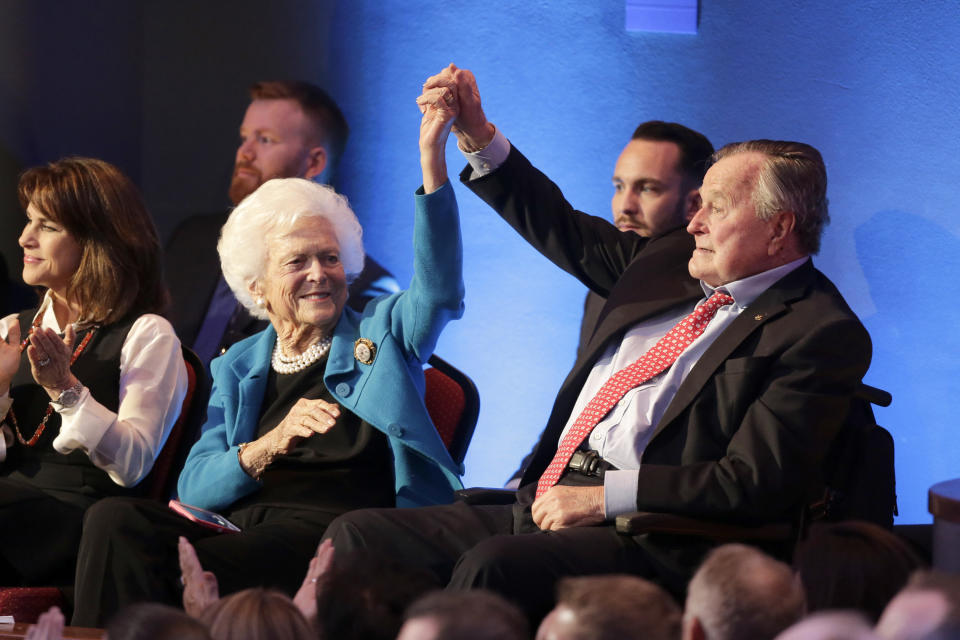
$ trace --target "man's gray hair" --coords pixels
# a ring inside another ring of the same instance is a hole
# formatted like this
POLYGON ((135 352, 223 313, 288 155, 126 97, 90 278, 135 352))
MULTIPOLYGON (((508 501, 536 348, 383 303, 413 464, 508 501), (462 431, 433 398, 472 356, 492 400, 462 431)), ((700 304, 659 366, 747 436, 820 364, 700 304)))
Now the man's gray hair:
POLYGON ((242 201, 233 211, 221 231, 218 247, 223 275, 238 301, 256 317, 266 319, 266 311, 256 304, 248 286, 262 279, 266 272, 269 245, 274 238, 288 230, 303 216, 316 216, 326 219, 331 225, 340 247, 340 258, 349 283, 363 270, 365 256, 362 240, 362 229, 346 198, 336 193, 331 187, 301 178, 270 179, 242 201))
POLYGON ((799 620, 805 613, 805 596, 800 582, 787 565, 754 548, 739 544, 727 544, 713 550, 694 575, 689 585, 684 615, 686 624, 692 616, 698 618, 709 640, 733 640, 739 638, 758 640, 770 639, 799 620))
POLYGON ((757 183, 753 192, 753 201, 758 217, 766 219, 781 211, 790 211, 795 214, 796 220, 795 232, 801 249, 812 255, 818 253, 823 229, 829 222, 826 168, 822 157, 818 150, 804 143, 761 139, 725 145, 714 154, 713 162, 738 153, 755 152, 765 155, 766 160, 760 170, 757 183))

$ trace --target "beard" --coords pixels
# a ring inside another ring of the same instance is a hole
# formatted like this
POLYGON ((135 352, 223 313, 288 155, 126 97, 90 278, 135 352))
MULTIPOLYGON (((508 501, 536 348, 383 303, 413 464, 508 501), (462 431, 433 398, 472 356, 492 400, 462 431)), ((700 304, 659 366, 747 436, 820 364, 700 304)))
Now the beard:
POLYGON ((255 191, 265 181, 259 169, 249 164, 243 163, 238 163, 235 167, 232 177, 228 193, 229 198, 234 205, 238 204, 246 197, 255 191), (247 174, 237 174, 240 168, 255 172, 255 176, 247 174))

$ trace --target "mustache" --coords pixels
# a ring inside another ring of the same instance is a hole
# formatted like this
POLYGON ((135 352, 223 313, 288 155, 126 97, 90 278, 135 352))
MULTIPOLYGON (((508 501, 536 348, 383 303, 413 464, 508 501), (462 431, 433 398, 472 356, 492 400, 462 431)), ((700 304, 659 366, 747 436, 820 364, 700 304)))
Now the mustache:
POLYGON ((625 225, 640 228, 646 228, 646 224, 641 221, 636 220, 628 217, 614 217, 614 224, 617 226, 625 225))
POLYGON ((260 174, 259 170, 252 164, 248 162, 236 162, 233 174, 235 177, 240 169, 246 169, 257 173, 258 177, 260 174))

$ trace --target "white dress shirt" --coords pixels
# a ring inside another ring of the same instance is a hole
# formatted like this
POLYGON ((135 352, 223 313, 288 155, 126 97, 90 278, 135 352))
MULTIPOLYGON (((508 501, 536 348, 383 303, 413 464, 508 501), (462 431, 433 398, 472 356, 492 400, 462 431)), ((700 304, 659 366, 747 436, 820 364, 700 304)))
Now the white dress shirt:
MULTIPOLYGON (((85 386, 78 403, 67 409, 53 402, 53 407, 61 415, 61 429, 52 444, 59 453, 67 454, 77 449, 84 451, 94 465, 104 470, 118 486, 135 486, 150 470, 178 417, 187 388, 188 380, 179 340, 169 322, 156 314, 143 314, 132 324, 121 349, 120 366, 119 407, 115 414, 95 399, 85 386)), ((52 308, 45 298, 40 326, 62 332, 52 308)), ((5 340, 11 327, 19 321, 14 313, 0 321, 0 338, 5 340)), ((0 396, 0 420, 14 402, 8 392, 0 396)), ((6 450, 0 437, 0 465, 5 458, 6 450)), ((29 430, 36 425, 20 425, 29 430)))

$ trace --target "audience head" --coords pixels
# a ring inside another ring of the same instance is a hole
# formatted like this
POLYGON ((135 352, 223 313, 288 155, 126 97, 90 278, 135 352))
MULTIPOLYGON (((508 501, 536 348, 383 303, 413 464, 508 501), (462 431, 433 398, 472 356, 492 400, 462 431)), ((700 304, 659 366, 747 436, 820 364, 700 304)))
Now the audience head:
POLYGON ((638 630, 642 629, 645 640, 674 640, 681 634, 681 610, 669 594, 659 586, 641 578, 625 575, 604 575, 561 579, 557 589, 557 604, 542 622, 536 634, 536 640, 619 640, 636 636, 638 630))
POLYGON ((211 640, 211 636, 206 626, 177 608, 155 603, 138 603, 127 607, 118 612, 110 621, 106 629, 108 640, 211 640))
POLYGON ((631 231, 645 237, 659 235, 683 225, 699 207, 699 187, 714 148, 704 135, 678 124, 659 121, 649 121, 640 124, 617 160, 613 177, 614 193, 611 204, 615 224, 623 231, 631 231))
POLYGON ((735 640, 742 637, 757 640, 771 639, 801 618, 805 612, 805 601, 802 587, 789 566, 752 547, 738 544, 729 544, 717 548, 709 554, 690 582, 683 617, 683 640, 735 640))
POLYGON ((409 566, 369 552, 339 554, 329 569, 320 576, 317 583, 317 633, 322 640, 394 640, 403 624, 405 610, 420 596, 439 587, 436 577, 425 570, 409 566))
POLYGON ((784 631, 776 636, 776 640, 878 640, 868 620, 858 612, 850 611, 824 611, 809 615, 784 631))
MULTIPOLYGON (((364 256, 361 226, 345 198, 328 186, 298 178, 275 179, 266 183, 234 209, 222 230, 218 245, 223 275, 238 300, 257 318, 268 319, 268 310, 256 303, 254 291, 258 285, 262 290, 272 285, 268 272, 271 259, 279 259, 286 235, 296 231, 303 220, 310 219, 331 232, 339 249, 339 261, 347 284, 363 270, 364 256)), ((342 303, 346 300, 346 287, 342 286, 342 303)))
POLYGON ((826 193, 826 172, 820 153, 810 145, 794 142, 756 140, 723 146, 714 156, 715 162, 707 171, 700 192, 702 204, 687 227, 688 232, 695 236, 696 248, 688 265, 691 275, 715 287, 772 269, 817 252, 823 227, 828 221, 826 193))
POLYGON ((886 640, 952 640, 960 637, 960 576, 937 571, 918 571, 911 576, 905 588, 894 597, 884 610, 876 627, 877 634, 886 640))
POLYGON ((316 640, 316 635, 299 610, 287 596, 279 592, 260 588, 251 588, 224 597, 207 607, 200 615, 200 621, 208 627, 212 640, 316 640))
POLYGON ((232 203, 237 204, 266 181, 275 178, 300 177, 332 183, 347 140, 349 129, 341 110, 329 95, 320 88, 305 82, 285 81, 267 81, 254 84, 250 89, 251 100, 240 128, 240 145, 236 151, 235 165, 229 192, 232 203))
POLYGON ((156 229, 137 188, 118 168, 104 161, 90 158, 70 157, 25 171, 20 177, 18 187, 19 202, 27 214, 28 222, 19 241, 30 261, 25 259, 23 277, 28 284, 49 288, 57 295, 81 306, 81 320, 101 324, 112 323, 132 313, 163 312, 168 298, 162 275, 160 245, 156 229))
POLYGON ((515 606, 497 594, 483 590, 466 591, 434 591, 417 600, 407 610, 404 623, 396 640, 526 640, 529 636, 528 625, 525 615, 515 606))
POLYGON ((889 601, 906 583, 911 573, 922 565, 921 561, 908 544, 891 532, 871 523, 858 521, 815 524, 811 527, 807 538, 798 545, 794 555, 794 566, 800 576, 807 596, 808 608, 811 612, 826 609, 856 609, 875 622, 889 601))

